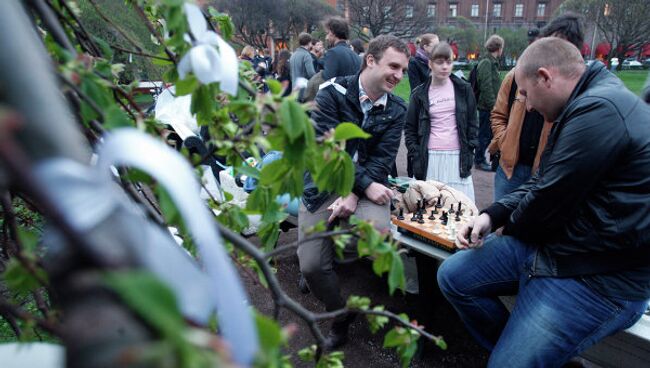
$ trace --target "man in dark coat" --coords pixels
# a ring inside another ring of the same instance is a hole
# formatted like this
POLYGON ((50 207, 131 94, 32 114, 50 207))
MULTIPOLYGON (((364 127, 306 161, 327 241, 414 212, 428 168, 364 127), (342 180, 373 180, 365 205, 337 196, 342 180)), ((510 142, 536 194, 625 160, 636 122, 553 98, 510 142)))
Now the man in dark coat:
MULTIPOLYGON (((370 42, 360 73, 327 81, 322 86, 315 99, 317 107, 312 113, 317 135, 323 135, 343 122, 353 122, 372 136, 367 139, 354 139, 346 142, 346 150, 355 163, 355 177, 352 193, 342 198, 336 194, 319 192, 309 175, 306 176, 303 200, 299 213, 299 244, 298 253, 300 268, 310 289, 318 299, 324 303, 327 311, 339 310, 346 305, 341 295, 337 277, 333 269, 335 252, 331 240, 319 239, 303 242, 306 231, 321 221, 344 222, 352 215, 371 222, 379 230, 388 230, 390 223, 389 209, 392 192, 388 187, 387 177, 398 150, 406 112, 406 105, 401 98, 391 93, 402 78, 408 64, 408 49, 402 41, 393 36, 379 36, 370 42)), ((333 348, 345 343, 352 317, 344 316, 333 323, 327 342, 328 348, 333 348)))
POLYGON ((325 21, 324 26, 327 32, 326 39, 328 43, 329 50, 325 54, 323 62, 323 79, 328 80, 335 77, 353 75, 358 73, 361 65, 361 59, 350 47, 347 42, 349 31, 348 23, 345 19, 338 17, 331 17, 325 21))
POLYGON ((475 248, 456 253, 444 262, 437 273, 440 289, 455 308, 470 332, 491 354, 488 367, 558 367, 602 339, 634 324, 645 311, 650 294, 650 131, 650 108, 624 86, 619 79, 598 62, 587 68, 578 49, 567 41, 554 37, 537 40, 527 48, 518 61, 515 71, 520 96, 524 99, 528 110, 536 110, 553 124, 538 171, 528 182, 490 206, 458 232, 457 243, 460 249, 475 248), (518 294, 511 314, 497 296, 518 294), (503 225, 503 235, 488 234, 503 225))

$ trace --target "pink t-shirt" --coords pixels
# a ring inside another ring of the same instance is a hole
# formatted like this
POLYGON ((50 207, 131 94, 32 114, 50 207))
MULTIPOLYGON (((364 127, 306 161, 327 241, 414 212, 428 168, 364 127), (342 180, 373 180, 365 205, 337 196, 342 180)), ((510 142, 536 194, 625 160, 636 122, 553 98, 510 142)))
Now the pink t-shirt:
POLYGON ((430 127, 430 135, 428 145, 428 150, 455 150, 460 149, 455 113, 455 100, 453 84, 449 78, 447 78, 445 84, 441 86, 434 86, 432 83, 428 91, 429 103, 430 127))

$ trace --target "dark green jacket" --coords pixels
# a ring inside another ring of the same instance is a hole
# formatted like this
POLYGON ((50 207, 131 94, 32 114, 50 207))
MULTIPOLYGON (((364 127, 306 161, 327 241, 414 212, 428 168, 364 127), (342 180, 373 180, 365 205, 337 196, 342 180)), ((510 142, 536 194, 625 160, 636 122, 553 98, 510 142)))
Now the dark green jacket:
POLYGON ((479 98, 477 102, 477 109, 490 112, 494 107, 501 83, 498 68, 498 60, 489 53, 488 56, 480 61, 477 67, 477 82, 480 91, 479 98))

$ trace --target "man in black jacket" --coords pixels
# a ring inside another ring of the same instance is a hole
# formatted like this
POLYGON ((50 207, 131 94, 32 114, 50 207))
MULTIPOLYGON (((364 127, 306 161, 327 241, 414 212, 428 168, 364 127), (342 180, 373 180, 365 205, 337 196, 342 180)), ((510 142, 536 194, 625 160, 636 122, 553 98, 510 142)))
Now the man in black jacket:
POLYGON ((586 69, 578 48, 566 41, 551 37, 534 42, 520 57, 515 72, 519 90, 528 110, 536 110, 554 124, 538 170, 528 182, 489 207, 458 233, 457 244, 461 249, 474 248, 456 253, 442 264, 438 274, 440 288, 453 305, 472 334, 483 346, 492 351, 488 366, 559 366, 600 340, 632 325, 640 318, 650 297, 650 146, 650 109, 599 62, 586 69), (517 300, 510 316, 497 296, 517 294, 517 300), (487 233, 504 225, 503 236, 487 233))
MULTIPOLYGON (((389 211, 392 192, 388 187, 387 177, 398 150, 406 112, 406 106, 403 100, 391 93, 402 78, 408 65, 408 49, 402 41, 393 36, 379 36, 371 41, 365 55, 361 72, 355 75, 337 78, 323 84, 316 97, 316 108, 312 113, 317 135, 323 135, 343 122, 353 122, 372 136, 367 140, 356 139, 346 142, 346 150, 355 163, 355 178, 352 193, 345 197, 329 193, 319 193, 310 176, 306 175, 303 199, 299 214, 299 242, 305 238, 305 231, 324 220, 331 224, 335 221, 344 222, 352 215, 371 222, 379 230, 388 230, 390 221, 389 211)), ((333 311, 345 307, 345 301, 341 295, 337 277, 333 269, 335 252, 331 241, 318 239, 301 243, 298 249, 300 268, 311 290, 317 298, 324 303, 327 311, 333 311)), ((333 348, 344 343, 347 338, 347 329, 353 317, 347 316, 334 321, 327 342, 328 347, 333 348)))
POLYGON ((323 78, 326 80, 336 77, 358 74, 361 64, 361 59, 350 47, 347 42, 348 38, 349 28, 347 21, 340 17, 330 17, 324 23, 324 27, 327 31, 326 38, 329 48, 323 59, 323 78))

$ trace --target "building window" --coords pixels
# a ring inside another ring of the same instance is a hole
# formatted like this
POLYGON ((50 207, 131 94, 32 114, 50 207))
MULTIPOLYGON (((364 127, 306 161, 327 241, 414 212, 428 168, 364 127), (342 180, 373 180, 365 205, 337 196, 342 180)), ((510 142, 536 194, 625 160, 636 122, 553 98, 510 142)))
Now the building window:
POLYGON ((501 17, 501 12, 502 4, 500 3, 494 3, 493 6, 493 16, 496 17, 501 17))
POLYGON ((523 17, 523 4, 516 4, 515 7, 515 12, 514 16, 517 17, 523 17))
POLYGON ((541 17, 545 16, 546 4, 547 3, 538 3, 537 12, 537 16, 541 17))
POLYGON ((471 8, 471 17, 478 17, 479 15, 479 5, 477 4, 473 4, 471 8))
POLYGON ((436 4, 428 4, 427 7, 427 17, 434 17, 436 13, 436 4))
POLYGON ((405 14, 406 18, 412 18, 413 16, 413 10, 414 10, 413 6, 409 5, 407 5, 405 9, 405 14))
POLYGON ((457 17, 457 14, 458 4, 450 4, 449 7, 449 17, 457 17))

